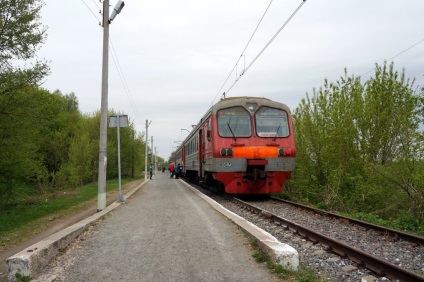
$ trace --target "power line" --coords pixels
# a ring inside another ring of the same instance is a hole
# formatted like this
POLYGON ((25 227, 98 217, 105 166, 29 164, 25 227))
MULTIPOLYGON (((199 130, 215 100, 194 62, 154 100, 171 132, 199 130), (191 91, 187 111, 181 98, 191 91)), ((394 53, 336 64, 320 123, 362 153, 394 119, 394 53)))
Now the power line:
POLYGON ((261 23, 264 17, 273 1, 274 0, 271 0, 261 18, 255 29, 247 43, 242 52, 236 63, 224 82, 216 95, 213 100, 211 104, 211 107, 217 97, 221 92, 231 75, 233 73, 237 66, 240 60, 244 55, 244 53, 249 45, 252 39, 261 23))
POLYGON ((125 92, 129 100, 131 106, 134 112, 136 118, 140 124, 143 124, 140 116, 137 110, 131 94, 131 92, 129 88, 124 75, 120 64, 113 45, 111 38, 109 36, 110 45, 111 43, 110 53, 115 66, 118 72, 119 77, 123 86, 125 92))
POLYGON ((93 2, 99 10, 101 10, 100 6, 97 4, 95 0, 92 0, 93 2))
POLYGON ((87 8, 89 10, 99 23, 100 23, 100 21, 98 17, 96 15, 87 4, 84 0, 81 0, 87 8))
MULTIPOLYGON (((125 78, 117 56, 110 36, 109 35, 109 39, 110 45, 111 47, 109 51, 117 71, 125 92, 129 99, 131 106, 132 107, 136 118, 140 124, 142 124, 141 120, 142 120, 136 109, 135 105, 133 101, 132 96, 127 83, 126 82, 125 78)), ((81 0, 87 8, 92 14, 99 22, 101 25, 100 21, 92 10, 87 4, 84 0, 81 0)), ((93 0, 93 2, 96 6, 101 12, 100 8, 95 1, 96 0, 93 0)))
POLYGON ((143 123, 140 115, 138 112, 133 99, 132 96, 131 92, 126 81, 125 76, 123 72, 117 56, 112 43, 110 39, 111 47, 111 54, 120 79, 123 86, 125 92, 129 100, 131 106, 135 115, 135 117, 141 125, 143 123))
MULTIPOLYGON (((423 42, 424 42, 424 38, 422 39, 409 47, 400 52, 394 56, 388 59, 388 61, 390 61, 404 53, 408 51, 414 47, 418 45, 423 42)), ((365 75, 374 70, 375 69, 370 69, 370 70, 361 75, 361 77, 365 75)))
MULTIPOLYGON (((134 103, 127 83, 126 82, 125 78, 117 56, 110 36, 109 35, 109 40, 111 48, 109 50, 113 61, 118 73, 118 75, 120 79, 124 89, 124 91, 128 97, 130 102, 131 106, 133 109, 135 116, 136 119, 138 119, 138 122, 142 124, 140 115, 139 115, 134 103)), ((100 21, 95 14, 87 4, 84 0, 81 0, 84 4, 86 6, 96 19, 100 21)), ((100 9, 100 8, 94 0, 93 1, 93 2, 96 6, 96 7, 100 9)))
POLYGON ((225 93, 228 93, 232 88, 238 81, 248 70, 256 61, 262 54, 272 42, 278 35, 282 30, 290 21, 300 9, 304 4, 306 1, 307 0, 303 0, 302 2, 291 15, 286 21, 279 29, 275 34, 263 48, 258 54, 247 67, 234 82, 230 87, 225 93))
MULTIPOLYGON (((230 72, 226 79, 219 90, 216 95, 212 101, 211 106, 215 100, 220 93, 230 77, 236 68, 240 60, 244 55, 244 53, 251 41, 258 28, 261 23, 271 4, 273 0, 271 0, 255 29, 247 43, 241 54, 233 68, 230 72)), ((242 72, 243 74, 243 71, 242 72)))

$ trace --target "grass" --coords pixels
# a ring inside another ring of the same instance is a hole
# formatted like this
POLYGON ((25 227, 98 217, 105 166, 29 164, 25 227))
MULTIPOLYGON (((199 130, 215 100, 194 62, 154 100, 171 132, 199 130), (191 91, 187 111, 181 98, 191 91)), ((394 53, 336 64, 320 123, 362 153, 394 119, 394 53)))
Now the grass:
POLYGON ((406 211, 399 211, 396 218, 388 220, 382 218, 377 215, 368 213, 363 213, 361 212, 349 214, 344 214, 345 216, 350 217, 370 223, 381 226, 397 230, 416 233, 416 234, 423 235, 424 233, 424 222, 420 222, 420 220, 412 215, 406 211))
MULTIPOLYGON (((0 206, 0 252, 13 245, 18 243, 36 233, 41 231, 51 222, 67 214, 85 209, 97 199, 98 189, 97 183, 93 183, 71 190, 65 191, 61 191, 46 195, 28 196, 7 205, 0 206)), ((107 181, 107 191, 118 191, 118 179, 107 181)), ((136 179, 134 178, 122 178, 122 185, 136 179)))
POLYGON ((31 280, 30 276, 25 276, 21 275, 18 271, 18 274, 17 272, 15 276, 17 280, 18 281, 23 282, 27 282, 31 281, 31 280))

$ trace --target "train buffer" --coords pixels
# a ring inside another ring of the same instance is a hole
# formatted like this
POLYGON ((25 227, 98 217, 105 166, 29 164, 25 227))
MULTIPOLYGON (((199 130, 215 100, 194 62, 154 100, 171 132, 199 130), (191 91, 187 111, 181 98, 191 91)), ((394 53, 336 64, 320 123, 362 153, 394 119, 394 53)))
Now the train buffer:
POLYGON ((171 179, 167 173, 159 172, 154 178, 141 184, 133 194, 124 196, 126 203, 115 203, 116 208, 110 206, 93 218, 77 224, 47 238, 11 257, 7 260, 9 271, 9 280, 13 281, 17 271, 23 276, 30 276, 33 281, 125 281, 280 281, 262 264, 257 263, 252 256, 253 252, 250 239, 241 229, 245 229, 258 239, 267 242, 279 252, 284 254, 284 264, 294 269, 298 267, 298 254, 294 249, 287 245, 276 242, 272 238, 266 237, 267 233, 259 229, 249 230, 252 226, 214 202, 209 203, 193 189, 179 179, 171 179), (76 238, 66 238, 70 233, 82 233, 76 238), (83 225, 85 232, 74 231, 83 225))

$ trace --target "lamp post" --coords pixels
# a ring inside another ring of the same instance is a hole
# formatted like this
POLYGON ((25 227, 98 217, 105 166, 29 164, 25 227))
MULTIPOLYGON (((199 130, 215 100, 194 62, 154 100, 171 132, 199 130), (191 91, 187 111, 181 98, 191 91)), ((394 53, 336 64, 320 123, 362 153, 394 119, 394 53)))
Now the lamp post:
POLYGON ((109 0, 103 0, 103 49, 102 72, 101 101, 100 135, 99 154, 98 188, 98 195, 97 212, 102 211, 106 206, 106 179, 107 157, 107 125, 108 103, 108 53, 109 31, 109 25, 116 15, 120 13, 124 5, 124 1, 119 1, 115 7, 111 18, 109 18, 109 0))

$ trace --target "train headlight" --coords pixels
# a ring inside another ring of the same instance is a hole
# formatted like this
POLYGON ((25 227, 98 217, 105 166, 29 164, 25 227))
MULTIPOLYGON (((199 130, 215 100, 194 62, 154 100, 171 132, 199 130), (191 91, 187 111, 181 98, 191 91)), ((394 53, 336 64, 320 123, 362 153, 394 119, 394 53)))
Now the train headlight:
POLYGON ((291 155, 291 149, 289 148, 280 148, 279 151, 279 156, 287 156, 291 155))
POLYGON ((233 149, 231 148, 221 148, 220 151, 220 155, 223 156, 232 156, 233 154, 233 149))

